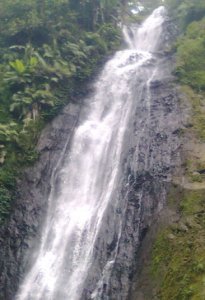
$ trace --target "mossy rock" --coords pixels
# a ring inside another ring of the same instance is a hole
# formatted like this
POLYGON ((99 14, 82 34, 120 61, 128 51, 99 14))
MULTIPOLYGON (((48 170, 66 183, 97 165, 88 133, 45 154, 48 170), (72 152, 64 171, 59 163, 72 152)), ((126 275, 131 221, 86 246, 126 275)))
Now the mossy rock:
POLYGON ((201 300, 205 299, 205 190, 198 191, 185 191, 179 194, 181 200, 178 204, 178 209, 181 215, 180 221, 161 231, 158 236, 153 248, 152 257, 152 273, 154 280, 159 283, 159 287, 157 291, 157 299, 166 300, 185 300, 192 299, 201 300))

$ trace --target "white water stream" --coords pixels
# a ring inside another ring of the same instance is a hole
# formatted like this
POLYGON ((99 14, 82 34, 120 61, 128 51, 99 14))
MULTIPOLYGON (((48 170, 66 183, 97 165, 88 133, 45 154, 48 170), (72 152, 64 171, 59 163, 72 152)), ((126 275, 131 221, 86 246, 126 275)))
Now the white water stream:
MULTIPOLYGON (((120 168, 122 147, 127 125, 133 106, 133 90, 132 77, 139 78, 138 93, 149 84, 156 72, 154 69, 151 74, 145 67, 152 58, 152 52, 157 51, 164 19, 164 8, 160 7, 147 19, 139 29, 123 29, 125 38, 129 49, 117 52, 113 58, 106 64, 94 87, 94 94, 86 101, 90 107, 86 108, 87 116, 79 125, 75 131, 70 151, 64 159, 64 165, 58 175, 59 180, 58 187, 53 186, 49 198, 49 206, 46 220, 42 234, 41 243, 34 264, 23 280, 16 297, 17 300, 77 300, 81 298, 84 283, 89 267, 92 263, 93 248, 97 238, 103 217, 117 183, 117 178, 120 168)), ((99 299, 97 292, 93 292, 93 299, 99 299)), ((149 95, 147 101, 149 102, 149 95)))

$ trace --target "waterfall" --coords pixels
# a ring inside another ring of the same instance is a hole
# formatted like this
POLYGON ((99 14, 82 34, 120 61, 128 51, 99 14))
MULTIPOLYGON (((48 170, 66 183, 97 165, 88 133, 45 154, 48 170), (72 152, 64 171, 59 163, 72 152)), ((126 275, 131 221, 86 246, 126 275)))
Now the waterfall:
POLYGON ((86 104, 80 122, 74 133, 71 148, 68 153, 62 153, 61 161, 63 166, 53 178, 52 187, 48 201, 48 209, 45 223, 42 230, 41 241, 32 266, 25 277, 16 296, 16 300, 47 300, 114 299, 108 296, 103 298, 103 287, 108 280, 118 253, 118 242, 121 235, 121 220, 117 225, 114 250, 107 261, 98 264, 95 280, 89 278, 94 261, 98 261, 96 251, 106 212, 111 202, 117 208, 117 198, 114 194, 120 182, 119 177, 122 165, 122 152, 132 111, 136 104, 136 94, 140 96, 146 91, 145 107, 147 116, 142 122, 140 135, 143 136, 145 126, 144 121, 149 123, 150 105, 149 85, 158 72, 153 53, 157 51, 160 47, 162 28, 165 12, 164 8, 160 7, 138 28, 124 28, 123 30, 128 49, 117 52, 112 59, 108 61, 94 85, 94 92, 85 102, 86 104), (86 293, 85 289, 89 289, 89 298, 86 293), (92 280, 89 288, 85 285, 92 280))

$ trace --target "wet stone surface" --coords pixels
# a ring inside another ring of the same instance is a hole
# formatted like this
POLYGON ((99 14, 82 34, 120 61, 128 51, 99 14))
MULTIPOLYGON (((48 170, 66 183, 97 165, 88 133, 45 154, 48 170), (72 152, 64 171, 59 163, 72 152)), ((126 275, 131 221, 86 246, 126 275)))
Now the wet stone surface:
MULTIPOLYGON (((138 251, 140 244, 146 235, 156 214, 158 214, 165 204, 167 187, 171 180, 174 168, 180 163, 180 145, 179 134, 181 126, 180 121, 180 113, 177 95, 172 83, 173 78, 171 77, 172 61, 170 56, 162 53, 154 56, 151 63, 146 66, 147 74, 156 69, 156 75, 150 82, 146 81, 143 85, 143 80, 137 78, 132 91, 134 99, 131 113, 125 134, 121 156, 121 166, 117 178, 117 185, 112 194, 112 198, 103 216, 102 224, 93 249, 92 263, 88 269, 81 298, 81 300, 128 300, 132 279, 135 273, 138 251), (141 94, 136 87, 140 82, 143 86, 141 94)), ((26 271, 35 258, 32 254, 38 245, 40 237, 39 233, 44 219, 47 206, 47 199, 52 183, 56 185, 55 174, 64 162, 59 160, 63 151, 69 151, 70 142, 79 117, 80 109, 78 105, 71 104, 44 130, 38 145, 38 149, 40 153, 40 160, 34 167, 25 171, 24 178, 19 184, 19 196, 16 202, 10 219, 0 231, 0 300, 14 300, 15 293, 26 271)), ((167 33, 163 35, 167 46, 175 29, 167 21, 166 25, 167 33)), ((132 77, 132 81, 136 79, 132 77)))
POLYGON ((80 105, 70 104, 64 110, 50 125, 48 125, 42 133, 37 148, 40 153, 40 158, 34 167, 26 170, 22 179, 18 185, 19 194, 16 203, 14 203, 13 211, 10 219, 0 231, 0 300, 14 300, 15 293, 26 271, 29 267, 28 262, 32 263, 32 252, 38 244, 40 228, 44 221, 48 195, 50 190, 51 176, 58 163, 60 168, 61 162, 59 161, 62 151, 69 149, 69 145, 72 138, 73 131, 77 124, 80 111, 80 105))

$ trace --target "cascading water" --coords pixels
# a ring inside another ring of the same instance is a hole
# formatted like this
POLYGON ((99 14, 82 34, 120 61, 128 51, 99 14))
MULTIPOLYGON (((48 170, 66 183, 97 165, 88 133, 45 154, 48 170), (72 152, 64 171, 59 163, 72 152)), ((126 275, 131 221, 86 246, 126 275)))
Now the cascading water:
MULTIPOLYGON (((142 120, 140 136, 142 136, 145 128, 149 122, 150 106, 149 86, 158 71, 156 66, 149 68, 150 62, 155 59, 152 53, 158 50, 164 19, 165 9, 160 7, 137 29, 123 29, 129 49, 117 52, 115 56, 106 64, 94 87, 94 93, 86 102, 88 106, 85 110, 81 121, 75 132, 69 153, 62 153, 63 168, 53 177, 52 188, 49 198, 49 204, 46 221, 42 233, 41 243, 33 265, 20 286, 16 299, 21 300, 57 300, 100 299, 117 299, 111 296, 107 296, 103 291, 108 283, 118 252, 118 244, 121 234, 121 223, 120 216, 116 222, 115 244, 110 252, 109 259, 98 262, 97 250, 101 232, 105 218, 106 212, 111 202, 114 207, 118 209, 118 200, 114 192, 119 188, 119 175, 122 163, 122 152, 128 126, 132 111, 136 104, 136 94, 140 97, 145 91, 146 97, 145 105, 146 115, 146 120, 142 120), (93 270, 93 265, 99 265, 95 268, 95 275, 90 274, 93 270)), ((123 295, 119 299, 126 299, 123 295)))

